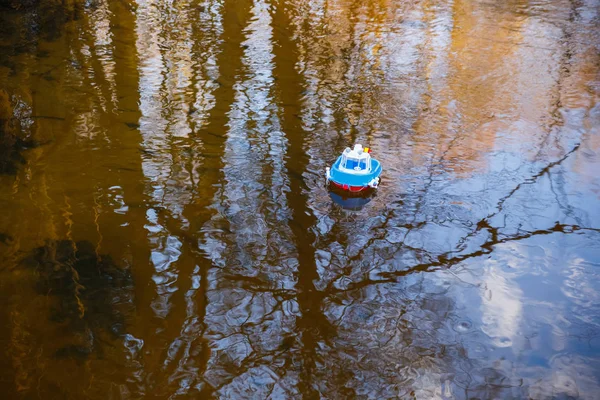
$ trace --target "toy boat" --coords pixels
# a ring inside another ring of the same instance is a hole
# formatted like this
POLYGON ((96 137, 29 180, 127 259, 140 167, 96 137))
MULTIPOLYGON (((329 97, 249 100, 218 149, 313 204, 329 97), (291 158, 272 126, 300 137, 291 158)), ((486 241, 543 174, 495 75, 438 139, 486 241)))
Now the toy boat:
POLYGON ((379 183, 382 170, 380 162, 370 156, 370 148, 363 148, 361 144, 356 144, 353 149, 346 148, 342 154, 331 167, 326 169, 326 179, 333 185, 345 191, 352 192, 359 192, 370 189, 376 189, 379 183))

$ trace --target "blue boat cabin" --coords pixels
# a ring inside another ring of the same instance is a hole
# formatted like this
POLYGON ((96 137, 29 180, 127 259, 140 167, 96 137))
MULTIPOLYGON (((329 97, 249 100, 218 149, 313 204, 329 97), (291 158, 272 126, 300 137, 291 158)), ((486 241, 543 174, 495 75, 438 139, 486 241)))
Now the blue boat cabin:
POLYGON ((359 174, 366 173, 370 172, 371 168, 371 158, 369 152, 363 152, 363 149, 361 145, 356 145, 354 149, 346 148, 342 154, 342 159, 340 163, 340 170, 345 170, 353 174, 359 174))

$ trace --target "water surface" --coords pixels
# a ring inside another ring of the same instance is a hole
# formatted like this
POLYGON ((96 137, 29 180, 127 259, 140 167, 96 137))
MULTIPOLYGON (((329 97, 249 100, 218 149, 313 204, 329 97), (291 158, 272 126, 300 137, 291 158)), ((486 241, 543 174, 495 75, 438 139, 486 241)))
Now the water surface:
POLYGON ((156 2, 95 0, 85 3, 76 17, 49 27, 36 9, 2 9, 0 86, 8 90, 20 121, 37 143, 24 151, 15 174, 0 175, 0 291, 1 390, 12 398, 127 399, 132 398, 328 398, 332 399, 437 398, 597 398, 600 391, 600 32, 600 3, 596 0, 512 0, 503 2, 462 0, 358 1, 241 0, 156 2), (324 186, 324 171, 344 148, 358 142, 370 147, 385 169, 377 195, 361 207, 342 207, 324 186))

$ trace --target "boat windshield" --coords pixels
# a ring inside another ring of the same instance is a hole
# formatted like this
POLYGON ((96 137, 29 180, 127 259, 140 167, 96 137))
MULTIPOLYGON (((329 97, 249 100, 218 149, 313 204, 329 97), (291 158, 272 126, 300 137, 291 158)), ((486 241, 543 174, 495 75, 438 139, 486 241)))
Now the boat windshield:
POLYGON ((342 160, 341 166, 346 169, 357 171, 365 171, 369 169, 368 157, 352 157, 344 156, 342 160))

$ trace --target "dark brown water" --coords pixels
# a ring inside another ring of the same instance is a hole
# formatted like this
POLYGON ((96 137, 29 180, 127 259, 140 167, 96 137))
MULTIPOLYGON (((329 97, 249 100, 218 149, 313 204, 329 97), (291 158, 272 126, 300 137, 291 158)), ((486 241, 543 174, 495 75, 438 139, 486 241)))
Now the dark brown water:
POLYGON ((596 0, 251 1, 245 0, 150 2, 92 0, 61 22, 36 8, 1 6, 0 86, 9 93, 15 117, 28 136, 12 173, 0 174, 0 377, 3 398, 48 399, 113 399, 448 398, 600 398, 600 3, 596 0), (366 205, 349 210, 333 200, 324 185, 325 169, 345 147, 357 142, 370 147, 384 167, 383 184, 366 205))

